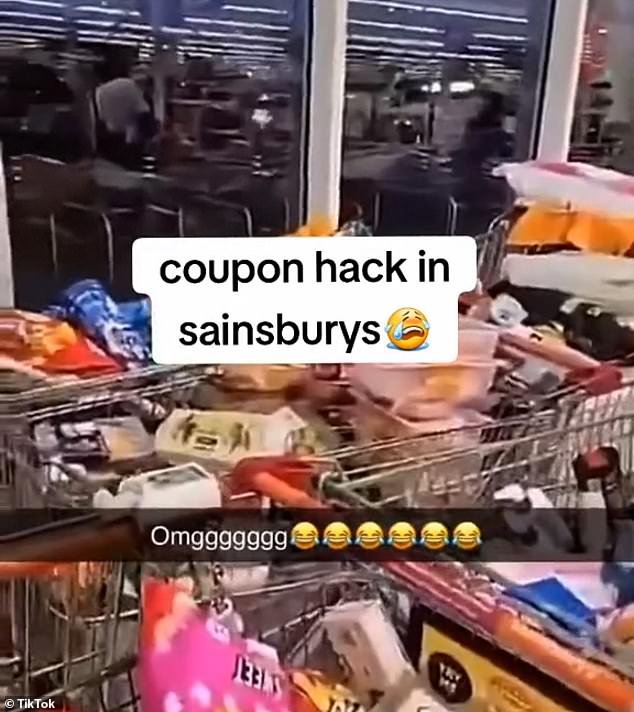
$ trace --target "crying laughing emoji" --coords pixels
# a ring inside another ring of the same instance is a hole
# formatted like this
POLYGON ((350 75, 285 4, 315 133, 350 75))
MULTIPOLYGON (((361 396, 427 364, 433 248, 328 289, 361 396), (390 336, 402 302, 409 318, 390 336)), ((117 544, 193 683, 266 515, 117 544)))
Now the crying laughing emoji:
POLYGON ((414 351, 426 349, 429 345, 427 342, 430 327, 426 317, 420 310, 413 308, 401 308, 393 313, 389 319, 386 328, 386 332, 390 343, 387 347, 405 351, 414 351))

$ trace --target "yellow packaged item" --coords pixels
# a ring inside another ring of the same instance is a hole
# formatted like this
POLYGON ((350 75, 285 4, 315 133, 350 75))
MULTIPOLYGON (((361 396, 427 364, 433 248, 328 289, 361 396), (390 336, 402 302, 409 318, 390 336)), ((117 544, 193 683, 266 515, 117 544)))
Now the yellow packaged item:
POLYGON ((290 672, 291 690, 291 698, 294 712, 364 712, 365 708, 356 695, 343 685, 332 681, 319 672, 305 670, 290 672))

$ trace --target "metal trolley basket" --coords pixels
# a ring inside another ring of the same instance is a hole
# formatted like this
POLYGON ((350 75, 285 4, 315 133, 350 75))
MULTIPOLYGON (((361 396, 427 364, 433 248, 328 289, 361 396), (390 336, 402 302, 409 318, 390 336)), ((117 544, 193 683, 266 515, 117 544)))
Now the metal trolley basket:
MULTIPOLYGON (((125 645, 115 645, 114 632, 120 620, 135 620, 136 612, 121 608, 125 601, 122 595, 123 565, 119 563, 82 563, 75 565, 72 577, 51 575, 42 578, 0 577, 0 685, 10 689, 16 681, 24 694, 35 694, 40 688, 50 686, 66 687, 78 676, 93 672, 125 655, 134 646, 130 638, 125 645)), ((91 507, 94 492, 101 487, 116 484, 116 478, 87 477, 78 471, 49 462, 33 437, 39 424, 65 417, 79 419, 93 415, 134 414, 150 421, 167 415, 172 408, 188 401, 195 387, 213 373, 215 369, 152 367, 118 376, 96 379, 33 390, 11 398, 0 399, 0 507, 10 518, 15 510, 50 508, 67 510, 80 509, 79 518, 91 507)))
MULTIPOLYGON (((333 679, 344 682, 349 671, 345 663, 336 653, 325 635, 324 622, 332 611, 351 603, 378 606, 404 641, 415 593, 388 573, 369 566, 354 566, 332 563, 326 567, 307 563, 271 568, 267 582, 262 586, 230 594, 230 602, 243 620, 246 634, 274 647, 286 668, 318 670, 333 679)), ((140 709, 136 673, 136 645, 124 654, 113 655, 127 621, 131 622, 136 641, 140 611, 137 604, 125 611, 118 606, 100 618, 109 625, 109 647, 106 655, 93 659, 82 670, 83 675, 68 675, 70 668, 41 670, 24 685, 5 686, 2 690, 4 698, 29 694, 43 700, 53 700, 57 710, 63 708, 75 712, 120 712, 136 712, 140 709), (43 689, 37 685, 46 678, 49 686, 43 689), (49 685, 54 679, 57 685, 49 685)), ((214 585, 200 601, 201 605, 212 605, 220 612, 228 600, 222 584, 223 569, 214 566, 214 585)), ((0 577, 30 575, 34 579, 51 574, 46 567, 34 568, 31 563, 0 565, 0 577)), ((414 677, 402 681, 418 689, 420 712, 446 712, 446 708, 431 696, 425 695, 414 677)), ((113 582, 123 600, 123 568, 119 567, 113 582)), ((63 543, 57 549, 62 557, 63 543)))
POLYGON ((321 480, 322 498, 359 507, 415 507, 425 503, 428 495, 434 495, 450 504, 455 497, 471 502, 473 507, 490 505, 494 491, 508 484, 517 483, 544 489, 555 505, 562 508, 576 506, 576 484, 571 463, 577 455, 604 446, 614 447, 620 452, 622 472, 634 474, 634 384, 627 384, 611 392, 591 397, 579 388, 564 389, 545 399, 537 399, 530 404, 529 413, 457 430, 400 438, 385 439, 360 447, 352 446, 333 453, 333 471, 321 480))

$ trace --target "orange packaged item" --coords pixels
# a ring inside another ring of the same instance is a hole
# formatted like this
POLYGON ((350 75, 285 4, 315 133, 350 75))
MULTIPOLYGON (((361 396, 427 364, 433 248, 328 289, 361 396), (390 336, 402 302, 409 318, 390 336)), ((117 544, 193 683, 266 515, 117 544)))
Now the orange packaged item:
POLYGON ((43 372, 57 375, 72 374, 87 376, 101 374, 115 373, 121 370, 119 365, 94 344, 68 324, 42 315, 15 310, 1 310, 0 315, 0 353, 43 372))
POLYGON ((634 244, 634 219, 610 217, 584 212, 577 212, 568 233, 568 242, 585 251, 616 256, 626 255, 632 248, 634 244))
POLYGON ((571 229, 574 218, 574 213, 564 209, 538 205, 528 209, 519 219, 511 231, 509 238, 509 244, 514 246, 527 247, 542 245, 563 245, 569 241, 568 235, 571 229))
POLYGON ((291 706, 292 712, 364 712, 365 707, 353 692, 344 686, 331 681, 321 673, 307 670, 299 671, 290 672, 291 690, 291 706))
POLYGON ((51 355, 58 351, 74 344, 77 340, 77 334, 70 325, 38 314, 13 310, 1 310, 0 315, 0 353, 35 367, 41 367, 51 355))
POLYGON ((509 239, 510 245, 522 247, 569 245, 586 252, 616 256, 630 255, 634 246, 634 219, 610 217, 583 211, 574 211, 537 205, 529 209, 517 222, 511 232, 509 239))
POLYGON ((336 227, 335 223, 330 219, 322 217, 317 217, 312 219, 305 225, 299 228, 296 232, 291 234, 291 236, 302 237, 322 237, 335 235, 336 227))

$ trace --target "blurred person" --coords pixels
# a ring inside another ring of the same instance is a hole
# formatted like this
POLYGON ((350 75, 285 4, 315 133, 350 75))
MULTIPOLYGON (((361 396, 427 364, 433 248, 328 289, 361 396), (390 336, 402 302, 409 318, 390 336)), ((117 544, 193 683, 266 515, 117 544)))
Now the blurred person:
POLYGON ((141 170, 144 154, 148 143, 155 135, 156 125, 150 106, 138 84, 130 76, 130 69, 126 62, 121 61, 105 62, 101 72, 102 80, 95 93, 95 101, 97 152, 99 157, 129 170, 141 170))
MULTIPOLYGON (((490 193, 493 186, 487 183, 486 190, 482 183, 490 178, 489 164, 498 160, 511 158, 513 154, 512 136, 505 131, 506 119, 505 95, 493 90, 482 93, 479 111, 467 121, 460 146, 453 156, 454 173, 460 184, 459 193, 460 198, 478 197, 480 199, 483 193, 490 193)), ((505 193, 502 188, 500 198, 504 201, 505 193)))

